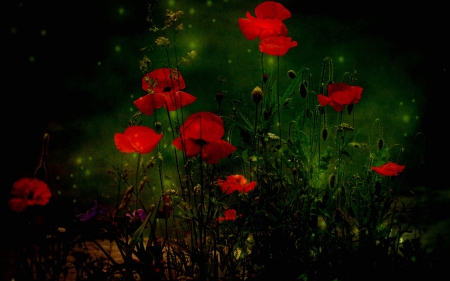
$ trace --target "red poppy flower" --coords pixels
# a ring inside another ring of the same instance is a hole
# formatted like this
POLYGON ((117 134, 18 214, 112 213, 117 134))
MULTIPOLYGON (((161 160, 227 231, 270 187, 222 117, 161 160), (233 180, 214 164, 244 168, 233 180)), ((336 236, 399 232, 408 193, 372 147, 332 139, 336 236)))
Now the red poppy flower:
POLYGON ((281 22, 284 20, 291 17, 291 13, 282 4, 271 1, 267 1, 258 5, 255 9, 256 18, 254 17, 247 11, 246 18, 239 18, 238 21, 241 31, 248 40, 254 40, 257 36, 261 40, 271 37, 285 36, 287 33, 287 27, 281 22))
POLYGON ((120 152, 125 153, 132 153, 137 152, 141 154, 145 154, 151 152, 155 147, 162 137, 162 134, 158 134, 152 129, 148 127, 138 125, 129 127, 125 130, 124 134, 120 133, 116 133, 114 136, 114 141, 117 148, 120 152))
POLYGON ((273 37, 267 38, 261 41, 259 45, 259 50, 263 53, 274 56, 281 56, 285 55, 290 48, 297 46, 297 42, 296 41, 292 41, 291 37, 280 36, 282 37, 273 37))
POLYGON ((48 203, 52 194, 47 184, 39 179, 33 178, 23 178, 13 183, 13 188, 11 192, 15 197, 9 200, 8 205, 13 211, 18 212, 22 212, 29 206, 36 205, 40 205, 44 206, 48 203))
POLYGON ((247 193, 251 191, 255 188, 257 183, 255 181, 248 183, 247 184, 247 179, 242 175, 232 175, 228 176, 226 181, 221 179, 218 179, 218 184, 223 192, 228 195, 233 193, 236 190, 243 193, 247 193))
POLYGON ((371 169, 375 171, 377 173, 384 176, 396 176, 401 172, 402 172, 405 167, 404 165, 399 165, 393 162, 389 162, 381 166, 377 167, 372 166, 371 169))
POLYGON ((180 136, 171 143, 177 148, 184 151, 188 157, 193 157, 201 153, 201 156, 207 164, 216 164, 221 159, 232 153, 236 148, 227 142, 221 139, 224 134, 224 128, 222 119, 215 114, 208 112, 199 112, 193 114, 188 117, 180 129, 180 136))
POLYGON ((356 86, 352 86, 345 83, 333 83, 328 85, 327 90, 328 88, 328 97, 318 93, 318 100, 319 104, 323 106, 328 105, 332 106, 334 110, 339 112, 342 111, 345 105, 353 104, 358 103, 360 99, 362 94, 363 88, 356 86))
POLYGON ((134 103, 139 110, 143 113, 150 116, 152 115, 154 110, 163 107, 170 111, 174 111, 189 104, 193 103, 196 99, 195 97, 181 90, 186 87, 185 82, 179 71, 168 68, 159 68, 145 75, 142 79, 142 87, 148 94, 134 101, 134 103))
POLYGON ((228 220, 226 221, 232 220, 232 221, 236 220, 237 216, 236 214, 236 210, 232 209, 228 209, 224 211, 224 217, 219 217, 217 218, 218 222, 223 222, 221 221, 228 220))

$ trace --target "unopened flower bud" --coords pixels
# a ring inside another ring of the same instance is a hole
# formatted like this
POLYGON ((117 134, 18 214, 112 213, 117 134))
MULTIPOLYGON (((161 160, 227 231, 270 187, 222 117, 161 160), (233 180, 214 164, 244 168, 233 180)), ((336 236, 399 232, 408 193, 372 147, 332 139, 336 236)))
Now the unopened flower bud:
POLYGON ((292 79, 294 79, 296 76, 296 72, 293 70, 288 70, 288 77, 292 79))
POLYGON ((224 93, 222 92, 217 92, 216 94, 216 98, 215 98, 216 100, 219 104, 220 105, 223 100, 224 96, 224 93))
POLYGON ((384 142, 383 138, 379 138, 377 144, 378 149, 381 150, 383 147, 384 142))
POLYGON ((322 133, 322 137, 324 141, 326 140, 328 135, 328 131, 327 128, 323 128, 322 133))
POLYGON ((252 98, 256 104, 260 104, 258 103, 262 100, 263 96, 263 93, 260 87, 256 86, 253 90, 251 94, 252 98))
POLYGON ((268 75, 267 74, 263 74, 263 82, 266 83, 268 79, 268 75))
POLYGON ((307 94, 307 91, 305 83, 301 83, 299 91, 300 92, 300 96, 303 98, 305 98, 307 94))

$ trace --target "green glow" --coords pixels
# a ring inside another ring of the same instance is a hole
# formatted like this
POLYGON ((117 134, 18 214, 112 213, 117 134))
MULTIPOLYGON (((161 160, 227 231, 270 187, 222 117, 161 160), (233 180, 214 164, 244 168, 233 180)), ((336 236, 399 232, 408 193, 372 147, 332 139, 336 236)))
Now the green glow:
POLYGON ((193 15, 194 13, 195 15, 195 11, 196 12, 194 8, 190 8, 189 10, 189 14, 193 15))
POLYGON ((47 34, 47 32, 44 28, 42 31, 41 29, 40 35, 42 36, 46 36, 47 34))
POLYGON ((87 169, 85 172, 85 176, 90 176, 91 175, 91 171, 87 169))
POLYGON ((419 118, 419 116, 416 115, 415 118, 417 121, 419 118))
POLYGON ((90 161, 92 161, 93 158, 91 156, 87 159, 90 161))
POLYGON ((231 64, 232 62, 231 58, 230 60, 229 58, 228 63, 231 64))
POLYGON ((96 64, 99 66, 101 66, 101 62, 100 61, 96 64))
POLYGON ((57 192, 58 195, 61 195, 61 191, 59 189, 57 192))
POLYGON ((212 19, 212 22, 215 23, 216 21, 216 19, 212 19))
POLYGON ((188 28, 192 28, 192 24, 188 24, 188 28))
POLYGON ((118 52, 122 51, 121 50, 121 46, 120 45, 116 45, 115 47, 115 51, 118 52))
POLYGON ((197 44, 193 41, 192 40, 189 44, 189 47, 192 49, 196 49, 197 48, 197 44))
POLYGON ((74 189, 78 188, 77 187, 76 183, 75 185, 74 183, 72 187, 74 188, 72 189, 74 189))
POLYGON ((274 65, 275 61, 273 57, 272 56, 268 58, 268 64, 270 65, 274 65))
POLYGON ((35 57, 34 56, 30 56, 29 59, 30 62, 34 62, 35 61, 35 57))
POLYGON ((72 174, 70 174, 70 177, 73 178, 75 176, 72 174))
POLYGON ((211 7, 212 5, 212 1, 207 1, 207 3, 206 3, 208 7, 211 7))
POLYGON ((134 95, 132 93, 130 96, 131 99, 134 99, 134 95))
POLYGON ((411 120, 410 119, 409 115, 404 115, 402 118, 402 120, 406 123, 407 123, 411 120))
POLYGON ((73 203, 76 203, 78 201, 75 199, 73 199, 73 203))
POLYGON ((118 11, 120 15, 123 15, 125 11, 124 8, 121 7, 121 9, 120 7, 118 11))
POLYGON ((412 99, 412 102, 415 103, 415 99, 412 99))
POLYGON ((248 49, 247 52, 250 53, 251 53, 251 49, 248 49))
POLYGON ((76 163, 79 164, 83 163, 82 162, 82 158, 80 157, 76 159, 76 163))
POLYGON ((339 62, 342 63, 344 62, 344 57, 342 56, 341 55, 338 59, 339 62))
POLYGON ((60 180, 60 176, 56 176, 56 180, 60 180))
POLYGON ((132 111, 134 110, 131 106, 129 110, 130 112, 134 112, 132 111))
POLYGON ((402 106, 403 104, 403 102, 400 102, 399 105, 402 106))
POLYGON ((175 0, 169 0, 168 3, 169 6, 174 6, 175 4, 175 0))

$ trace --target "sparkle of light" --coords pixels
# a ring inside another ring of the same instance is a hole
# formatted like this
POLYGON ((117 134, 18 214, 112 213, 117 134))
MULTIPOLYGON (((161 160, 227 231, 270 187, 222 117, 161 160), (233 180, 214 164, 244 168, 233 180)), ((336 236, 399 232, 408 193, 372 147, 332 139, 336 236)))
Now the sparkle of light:
POLYGON ((410 117, 408 115, 404 115, 402 118, 402 120, 406 123, 408 123, 410 121, 410 117))
POLYGON ((341 55, 338 59, 339 62, 343 63, 344 61, 344 57, 342 56, 341 55))
POLYGON ((75 184, 72 186, 75 190, 77 187, 77 185, 75 184))
POLYGON ((207 6, 211 7, 212 5, 212 1, 207 1, 207 6))
POLYGON ((231 64, 232 62, 231 58, 230 60, 229 58, 228 63, 231 64))
POLYGON ((118 11, 120 15, 123 15, 125 11, 124 8, 121 7, 121 9, 120 7, 118 11))
POLYGON ((120 45, 116 45, 115 47, 115 51, 118 52, 122 51, 121 50, 121 46, 120 45))
POLYGON ((195 15, 195 11, 196 12, 194 8, 190 8, 189 10, 189 14, 193 15, 194 13, 195 15))
POLYGON ((29 59, 30 62, 34 62, 35 61, 35 57, 34 56, 30 56, 29 59))
POLYGON ((101 62, 99 62, 101 61, 97 62, 97 66, 101 66, 101 62))
POLYGON ((87 169, 85 172, 85 176, 90 176, 91 175, 91 171, 87 169))
POLYGON ((83 163, 82 162, 82 158, 80 157, 76 159, 76 163, 79 164, 83 163))
POLYGON ((44 28, 42 31, 41 29, 40 35, 42 36, 46 36, 47 34, 47 32, 44 28))
POLYGON ((414 104, 416 100, 414 99, 412 99, 412 101, 414 104))
POLYGON ((415 116, 415 119, 418 120, 419 118, 419 116, 415 116))
POLYGON ((403 104, 403 102, 400 102, 399 105, 402 106, 403 104))

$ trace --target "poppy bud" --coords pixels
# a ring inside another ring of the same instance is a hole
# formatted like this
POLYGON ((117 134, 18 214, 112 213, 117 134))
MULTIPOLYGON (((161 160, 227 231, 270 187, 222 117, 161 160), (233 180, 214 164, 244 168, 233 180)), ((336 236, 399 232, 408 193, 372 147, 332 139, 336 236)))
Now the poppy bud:
POLYGON ((263 82, 266 83, 268 79, 268 75, 267 74, 263 74, 263 82))
POLYGON ((336 175, 333 173, 329 178, 329 185, 331 189, 332 187, 332 190, 335 186, 336 182, 336 175))
POLYGON ((162 127, 162 125, 160 121, 156 121, 155 124, 155 126, 156 132, 160 132, 162 127))
POLYGON ((223 92, 217 92, 216 94, 216 98, 215 98, 216 100, 219 104, 220 105, 223 100, 223 92))
POLYGON ((327 128, 323 128, 322 133, 322 137, 324 141, 326 140, 328 135, 328 131, 327 128))
POLYGON ((352 110, 353 110, 354 104, 348 104, 347 106, 347 110, 348 114, 351 114, 352 110))
POLYGON ((377 144, 378 149, 381 150, 383 147, 384 142, 383 138, 379 138, 377 144))
POLYGON ((299 93, 300 91, 300 96, 303 98, 305 98, 307 94, 307 91, 305 83, 301 83, 299 93))
POLYGON ((294 79, 296 76, 296 74, 294 70, 288 70, 288 77, 292 79, 294 79))
POLYGON ((251 94, 252 98, 256 104, 260 104, 258 103, 262 100, 263 96, 263 93, 260 87, 256 86, 253 90, 251 94))

